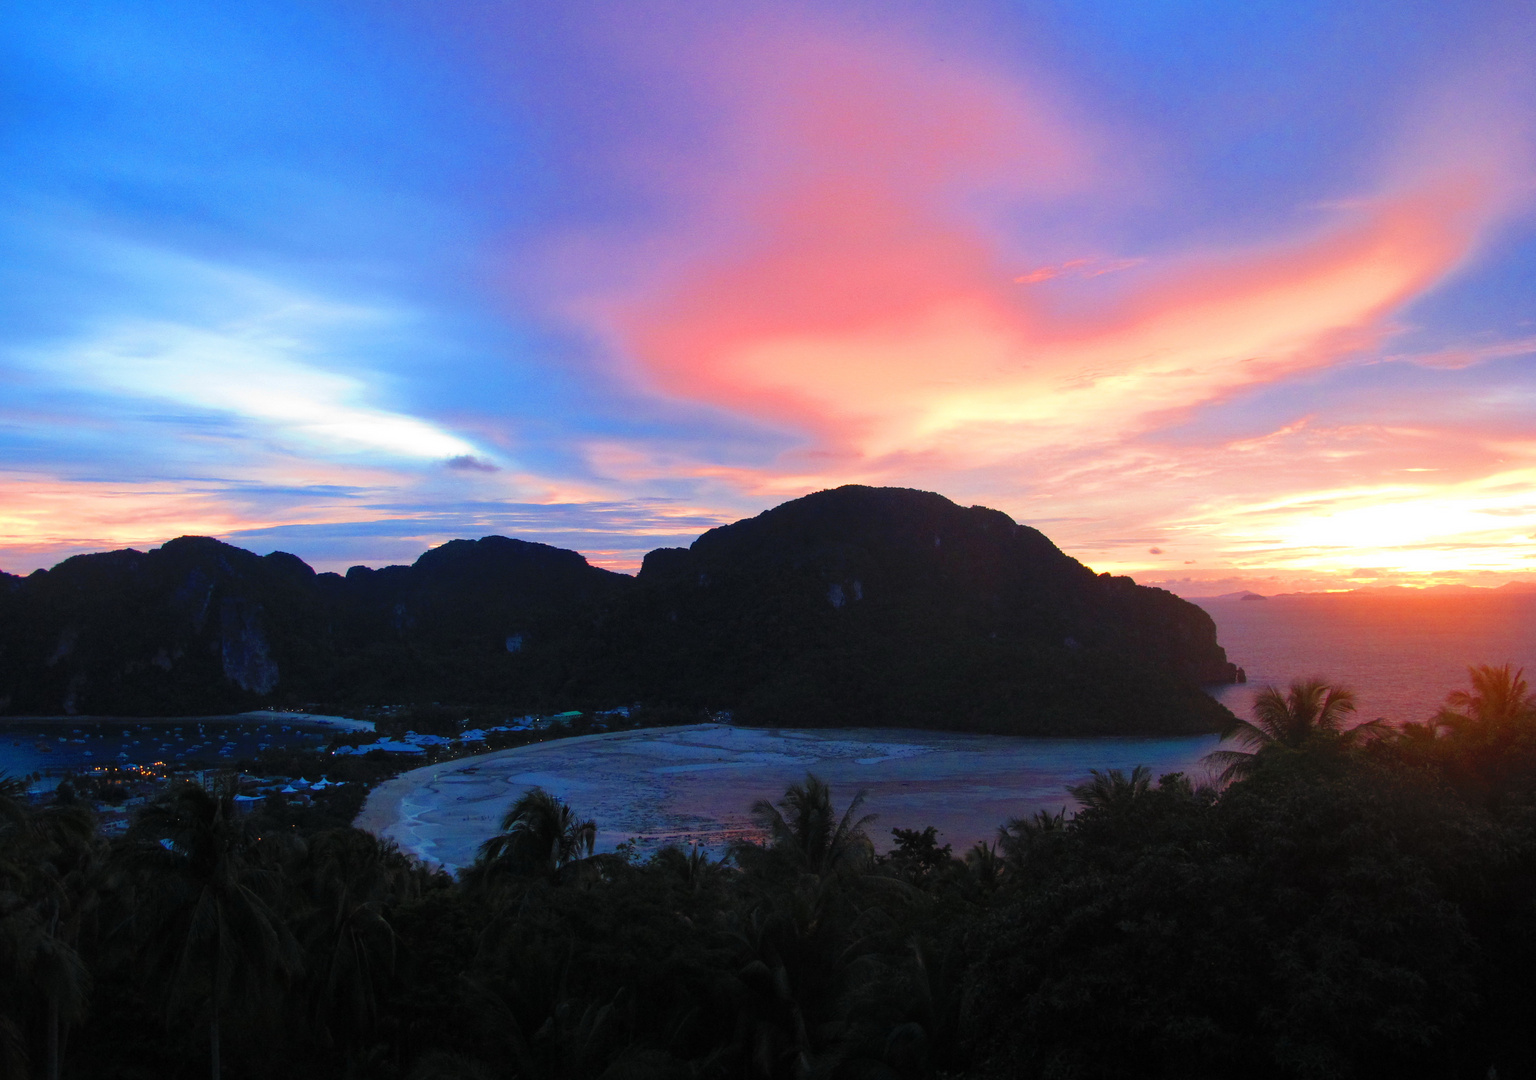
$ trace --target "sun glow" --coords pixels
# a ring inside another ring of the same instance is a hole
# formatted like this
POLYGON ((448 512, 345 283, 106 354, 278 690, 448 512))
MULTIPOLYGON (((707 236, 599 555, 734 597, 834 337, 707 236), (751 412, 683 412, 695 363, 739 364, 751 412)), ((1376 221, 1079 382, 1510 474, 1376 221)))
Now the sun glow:
POLYGON ((1320 490, 1247 506, 1226 503, 1212 516, 1192 519, 1168 531, 1170 556, 1159 561, 1125 560, 1114 568, 1143 576, 1193 563, 1199 576, 1216 577, 1263 572, 1314 587, 1332 577, 1340 588, 1358 582, 1431 584, 1520 578, 1536 570, 1536 469, 1524 469, 1443 487, 1400 485, 1380 488, 1320 490))

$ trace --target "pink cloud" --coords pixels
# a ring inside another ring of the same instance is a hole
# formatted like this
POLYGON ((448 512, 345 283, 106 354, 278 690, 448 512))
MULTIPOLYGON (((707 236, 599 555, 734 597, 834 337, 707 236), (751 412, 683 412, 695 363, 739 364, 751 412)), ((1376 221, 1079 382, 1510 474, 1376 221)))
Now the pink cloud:
POLYGON ((1132 268, 1146 261, 1140 258, 1120 259, 1111 259, 1084 257, 1053 265, 1042 266, 1014 279, 1014 283, 1020 285, 1032 285, 1063 277, 1091 278, 1132 268))
POLYGON ((566 298, 565 305, 609 341, 640 382, 661 394, 713 405, 805 432, 826 456, 827 475, 901 474, 916 455, 964 470, 1064 446, 1120 441, 1244 388, 1331 364, 1375 346, 1390 329, 1386 318, 1460 266, 1510 199, 1510 165, 1500 151, 1421 159, 1304 234, 1222 251, 1199 251, 1140 267, 1089 314, 1020 284, 1078 280, 1134 268, 1136 260, 1080 257, 1017 274, 1017 252, 1033 240, 1004 232, 987 208, 1040 206, 1112 190, 1099 137, 1064 119, 1050 96, 973 55, 800 13, 753 22, 751 32, 685 21, 696 49, 674 48, 678 76, 704 86, 720 111, 720 133, 704 186, 692 188, 685 159, 674 164, 681 184, 698 195, 694 219, 640 245, 648 268, 618 288, 566 298))
MULTIPOLYGON (((1379 354, 1408 306, 1470 263, 1485 235, 1530 195, 1524 106, 1485 56, 1467 85, 1403 102, 1397 140, 1384 136, 1375 181, 1353 179, 1263 236, 1218 243, 1213 235, 1137 260, 1092 223, 1158 211, 1158 201, 1181 196, 1147 166, 1166 154, 1158 135, 1076 112, 1025 57, 999 62, 986 46, 946 37, 894 6, 872 17, 847 4, 700 3, 580 8, 589 48, 607 51, 604 70, 666 86, 683 119, 634 106, 635 123, 583 144, 582 168, 604 169, 661 209, 568 233, 526 258, 520 286, 608 347, 614 373, 643 389, 800 434, 798 444, 767 461, 711 453, 710 447, 600 436, 584 455, 600 482, 631 489, 686 479, 699 502, 748 513, 813 489, 849 482, 914 484, 1009 510, 1101 569, 1253 575, 1264 559, 1310 581, 1328 576, 1301 519, 1321 513, 1375 537, 1371 506, 1398 500, 1464 517, 1468 544, 1501 543, 1508 564, 1520 543, 1478 538, 1504 508, 1477 484, 1506 468, 1486 432, 1379 415, 1348 423, 1306 404, 1269 434, 1176 446, 1161 432, 1258 387, 1379 354), (1286 534, 1295 537, 1291 561, 1279 554, 1286 534), (1146 537, 1164 550, 1152 567, 1146 537)), ((1411 574, 1415 555, 1364 550, 1327 557, 1411 574)), ((1425 359, 1445 366, 1517 352, 1497 343, 1425 359)))

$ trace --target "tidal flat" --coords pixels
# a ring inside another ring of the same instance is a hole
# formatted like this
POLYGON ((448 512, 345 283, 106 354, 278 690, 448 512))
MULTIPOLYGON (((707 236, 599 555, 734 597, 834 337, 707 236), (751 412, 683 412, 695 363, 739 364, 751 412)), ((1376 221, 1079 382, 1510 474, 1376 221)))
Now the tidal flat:
POLYGON ((1203 778, 1200 759, 1219 743, 1216 736, 1060 738, 1030 738, 884 729, 762 729, 704 724, 618 732, 550 741, 418 768, 383 783, 372 792, 356 824, 398 842, 404 850, 453 871, 472 863, 478 845, 493 835, 510 802, 531 786, 539 785, 597 823, 597 851, 611 851, 630 840, 641 854, 671 843, 699 843, 718 856, 733 839, 754 833, 748 812, 756 799, 779 800, 787 787, 813 772, 829 784, 840 812, 861 789, 868 794, 862 812, 879 815, 867 830, 881 851, 890 846, 891 829, 935 827, 958 855, 980 840, 990 840, 1008 818, 1074 805, 1065 787, 1083 781, 1092 769, 1150 767, 1154 776, 1177 771, 1203 778))

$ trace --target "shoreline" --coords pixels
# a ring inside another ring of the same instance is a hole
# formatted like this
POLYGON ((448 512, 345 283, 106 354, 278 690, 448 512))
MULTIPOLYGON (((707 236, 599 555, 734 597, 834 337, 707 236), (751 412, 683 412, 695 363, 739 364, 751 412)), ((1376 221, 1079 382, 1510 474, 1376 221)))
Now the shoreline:
MULTIPOLYGON (((434 866, 444 865, 417 852, 393 833, 417 821, 416 817, 401 815, 402 806, 410 795, 429 788, 445 774, 468 766, 478 768, 485 764, 491 764, 536 747, 558 743, 563 745, 581 743, 630 732, 602 732, 589 735, 542 740, 514 747, 468 755, 412 769, 378 783, 369 791, 363 806, 352 822, 352 826, 383 838, 395 840, 403 850, 434 866)), ((677 729, 664 727, 660 728, 632 729, 636 731, 668 731, 677 729)), ((706 728, 720 725, 695 725, 706 728)))
POLYGON ((276 723, 346 732, 375 732, 374 722, 338 716, 269 710, 253 710, 237 714, 178 716, 22 715, 0 716, 0 728, 7 724, 31 724, 62 727, 95 724, 132 725, 150 724, 163 725, 183 725, 187 724, 212 725, 264 724, 276 723))
POLYGON ((749 811, 755 799, 779 800, 787 787, 814 773, 832 786, 839 807, 863 790, 880 821, 870 836, 883 849, 890 825, 922 828, 933 824, 958 851, 990 838, 1006 820, 1041 809, 1055 811, 1071 801, 1065 786, 1085 780, 1090 768, 1128 768, 1142 763, 1162 772, 1199 772, 1201 758, 1220 741, 1216 736, 1126 737, 1049 737, 972 735, 905 729, 740 728, 715 723, 603 733, 544 741, 420 766, 377 784, 352 824, 398 844, 405 853, 451 872, 471 863, 479 844, 494 834, 511 800, 537 784, 597 823, 599 852, 632 843, 642 855, 666 843, 697 843, 721 853, 731 840, 754 831, 749 811))

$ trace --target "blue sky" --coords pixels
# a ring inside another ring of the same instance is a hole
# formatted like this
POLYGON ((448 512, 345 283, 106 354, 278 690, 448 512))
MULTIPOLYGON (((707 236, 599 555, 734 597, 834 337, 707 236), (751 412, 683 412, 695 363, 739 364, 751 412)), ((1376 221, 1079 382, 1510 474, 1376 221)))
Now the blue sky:
POLYGON ((1190 592, 1525 578, 1536 550, 1536 447, 1528 418, 1536 381, 1536 240, 1531 212, 1532 19, 1517 3, 708 3, 686 4, 13 4, 0 45, 0 567, 23 572, 72 554, 208 532, 263 551, 280 546, 324 567, 406 560, 446 538, 500 532, 577 548, 604 565, 633 569, 644 551, 818 488, 849 481, 917 486, 1008 510, 1090 564, 1190 592))

